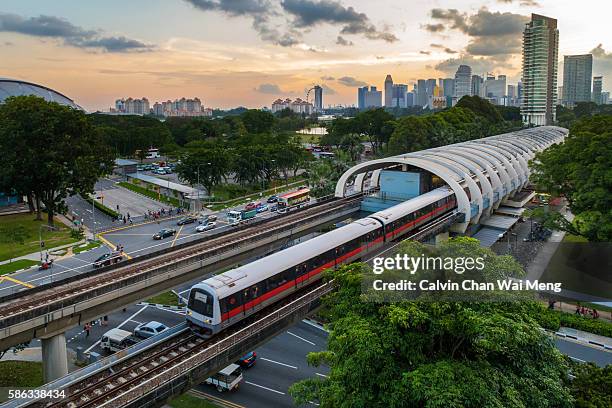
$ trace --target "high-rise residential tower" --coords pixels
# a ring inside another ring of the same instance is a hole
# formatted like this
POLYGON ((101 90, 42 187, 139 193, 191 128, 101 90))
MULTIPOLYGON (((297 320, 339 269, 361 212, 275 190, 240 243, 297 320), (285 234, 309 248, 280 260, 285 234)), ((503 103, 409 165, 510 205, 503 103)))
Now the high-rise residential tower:
POLYGON ((593 59, 592 54, 586 54, 584 55, 568 55, 564 56, 563 82, 563 95, 561 97, 563 105, 569 107, 573 107, 578 102, 587 102, 591 101, 591 83, 593 59))
POLYGON ((313 89, 314 89, 314 106, 315 112, 322 112, 323 110, 323 90, 321 86, 317 85, 315 85, 313 89))
POLYGON ((455 95, 459 101, 462 97, 467 95, 471 95, 471 83, 472 71, 470 66, 464 65, 460 65, 457 70, 455 77, 455 95))
POLYGON ((601 96, 602 92, 602 87, 603 77, 601 76, 597 76, 593 77, 593 85, 592 100, 597 104, 602 104, 602 100, 601 96))
POLYGON ((387 107, 393 107, 393 82, 392 78, 390 74, 388 74, 385 79, 384 84, 384 106, 387 107))
POLYGON ((557 100, 558 47, 559 43, 559 32, 557 26, 557 20, 536 14, 532 14, 531 21, 526 24, 523 36, 523 55, 522 78, 523 91, 521 109, 522 118, 524 123, 540 126, 553 124, 555 117, 555 104, 557 100))

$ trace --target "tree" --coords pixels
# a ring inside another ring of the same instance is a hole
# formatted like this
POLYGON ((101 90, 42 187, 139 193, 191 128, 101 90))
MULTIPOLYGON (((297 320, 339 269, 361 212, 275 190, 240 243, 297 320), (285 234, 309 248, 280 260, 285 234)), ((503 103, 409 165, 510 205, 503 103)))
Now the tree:
POLYGON ((47 212, 49 225, 53 227, 53 216, 57 213, 65 210, 64 200, 68 195, 91 192, 95 183, 100 176, 112 171, 114 155, 102 136, 91 124, 85 114, 81 111, 33 96, 20 96, 6 99, 4 104, 0 106, 0 151, 4 152, 0 159, 0 168, 9 173, 9 177, 2 177, 1 182, 9 180, 17 191, 31 193, 44 204, 47 212), (30 175, 22 179, 20 175, 27 171, 30 175))
MULTIPOLYGON (((325 298, 323 304, 328 310, 330 331, 327 350, 308 354, 308 362, 313 365, 326 364, 330 366, 330 377, 308 379, 294 384, 289 391, 297 404, 314 401, 323 408, 376 407, 571 407, 573 399, 564 383, 569 368, 561 354, 532 317, 544 307, 533 301, 515 302, 475 301, 469 302, 421 300, 413 301, 401 300, 382 302, 363 290, 364 277, 371 274, 363 264, 353 264, 328 273, 338 289, 325 298)), ((430 256, 443 256, 449 253, 468 255, 472 257, 486 256, 484 276, 511 276, 522 270, 511 257, 499 257, 487 249, 480 248, 478 241, 471 239, 451 240, 436 250, 417 243, 404 242, 399 252, 419 257, 424 252, 430 256)))
POLYGON ((537 154, 530 164, 533 170, 530 177, 535 184, 555 195, 562 195, 567 199, 571 212, 576 216, 570 224, 558 214, 553 213, 545 216, 545 223, 549 226, 575 234, 582 235, 590 241, 610 241, 612 237, 612 184, 612 116, 597 115, 579 120, 572 128, 568 136, 563 143, 552 146, 546 150, 537 154))
POLYGON ((371 109, 359 113, 354 119, 357 132, 366 136, 371 144, 374 155, 381 148, 384 143, 388 142, 390 136, 392 131, 388 124, 393 120, 393 115, 388 112, 383 108, 376 109, 371 109))
POLYGON ((424 123, 422 117, 408 116, 397 119, 395 128, 390 138, 388 148, 388 153, 392 155, 402 154, 424 149, 428 147, 428 141, 424 132, 424 123))
POLYGON ((240 117, 247 131, 252 134, 259 134, 270 133, 274 125, 274 121, 275 119, 273 114, 269 112, 264 111, 255 109, 250 109, 240 115, 240 117))
POLYGON ((575 407, 580 408, 607 408, 612 406, 612 365, 601 368, 592 363, 581 364, 573 363, 572 374, 576 377, 568 383, 572 394, 575 399, 575 407))
POLYGON ((344 136, 341 141, 340 148, 349 155, 351 162, 356 162, 364 151, 364 147, 361 142, 361 138, 356 134, 352 133, 344 136))
POLYGON ((214 187, 221 183, 226 177, 230 169, 230 155, 225 149, 217 148, 208 149, 204 148, 200 148, 191 150, 182 157, 181 162, 177 167, 176 170, 180 178, 187 181, 192 185, 197 185, 198 182, 205 187, 208 195, 212 196, 214 187))

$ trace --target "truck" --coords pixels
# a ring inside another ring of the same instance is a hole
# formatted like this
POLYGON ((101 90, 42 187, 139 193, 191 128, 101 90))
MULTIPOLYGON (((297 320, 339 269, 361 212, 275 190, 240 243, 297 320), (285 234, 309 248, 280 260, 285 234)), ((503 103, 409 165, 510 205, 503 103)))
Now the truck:
POLYGON ((117 328, 115 328, 106 332, 102 337, 100 343, 101 348, 108 352, 115 352, 131 346, 137 343, 140 339, 133 335, 131 332, 117 328))
POLYGON ((251 219, 255 217, 257 213, 256 208, 251 210, 242 210, 238 211, 232 210, 227 213, 227 218, 229 225, 237 225, 244 221, 251 219))
POLYGON ((239 383, 243 380, 243 377, 240 366, 236 364, 231 364, 222 370, 205 380, 205 382, 216 387, 217 391, 221 392, 226 391, 230 391, 234 389, 239 387, 239 383))

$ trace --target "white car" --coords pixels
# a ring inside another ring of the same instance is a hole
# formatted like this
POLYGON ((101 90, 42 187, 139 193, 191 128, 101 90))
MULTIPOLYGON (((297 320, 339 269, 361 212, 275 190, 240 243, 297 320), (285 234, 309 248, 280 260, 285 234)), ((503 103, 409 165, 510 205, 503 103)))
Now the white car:
POLYGON ((202 232, 213 229, 216 227, 216 222, 212 222, 212 221, 204 224, 198 225, 196 228, 196 232, 202 232))

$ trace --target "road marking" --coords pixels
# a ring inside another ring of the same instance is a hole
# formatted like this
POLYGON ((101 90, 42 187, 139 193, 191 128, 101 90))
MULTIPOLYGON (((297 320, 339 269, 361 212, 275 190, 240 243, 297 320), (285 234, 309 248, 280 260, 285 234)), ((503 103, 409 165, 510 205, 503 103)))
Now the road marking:
POLYGON ((281 395, 285 395, 285 393, 280 391, 276 390, 260 385, 247 381, 245 381, 245 383, 256 387, 270 391, 281 395))
POLYGON ((314 373, 317 375, 321 377, 328 378, 328 376, 320 373, 314 373))
POLYGON ((291 335, 301 340, 314 346, 316 344, 306 339, 295 334, 291 332, 287 331, 286 333, 291 335))
POLYGON ((260 359, 266 361, 283 366, 297 370, 298 368, 298 367, 275 361, 273 360, 262 357, 260 357, 260 359))
POLYGON ((29 288, 33 288, 35 285, 21 281, 19 280, 6 275, 3 275, 0 279, 0 283, 1 283, 6 280, 10 281, 19 285, 29 288))
POLYGON ((586 361, 575 357, 570 356, 568 357, 574 361, 581 363, 586 363, 586 361))
POLYGON ((303 319, 302 322, 306 324, 316 328, 327 333, 329 333, 329 330, 325 329, 326 328, 318 324, 307 319, 303 319))
POLYGON ((85 210, 91 214, 93 214, 92 210, 87 209, 85 210))
POLYGON ((172 242, 170 246, 170 247, 174 247, 175 244, 178 237, 179 237, 184 226, 185 225, 181 225, 172 242))
POLYGON ((129 320, 129 322, 132 322, 138 324, 142 324, 142 322, 134 320, 129 320))
POLYGON ((110 241, 103 237, 102 234, 97 234, 98 239, 102 240, 101 241, 112 249, 115 250, 117 246, 110 241))

